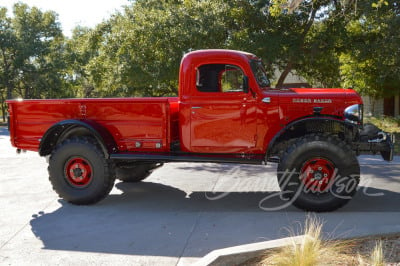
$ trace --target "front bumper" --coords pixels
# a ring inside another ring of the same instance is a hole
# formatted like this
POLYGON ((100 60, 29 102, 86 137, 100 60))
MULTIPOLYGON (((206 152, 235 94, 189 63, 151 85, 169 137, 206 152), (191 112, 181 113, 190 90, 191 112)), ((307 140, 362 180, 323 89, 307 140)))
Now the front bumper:
POLYGON ((359 154, 381 154, 382 158, 386 161, 393 161, 394 149, 395 137, 393 134, 385 132, 377 128, 377 130, 371 134, 371 132, 366 133, 361 130, 360 135, 359 142, 354 143, 354 150, 359 154))

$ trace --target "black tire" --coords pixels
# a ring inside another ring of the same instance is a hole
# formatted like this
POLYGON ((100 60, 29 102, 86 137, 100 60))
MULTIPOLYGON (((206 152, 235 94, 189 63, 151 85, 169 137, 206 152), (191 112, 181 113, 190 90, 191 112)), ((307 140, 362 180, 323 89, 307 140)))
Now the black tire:
POLYGON ((71 138, 64 141, 55 148, 50 157, 48 170, 49 172, 49 178, 54 190, 58 193, 59 196, 70 203, 78 205, 93 204, 105 198, 109 193, 113 187, 115 179, 114 167, 105 157, 105 156, 94 140, 88 137, 81 137, 79 138, 71 138))
POLYGON ((158 168, 159 167, 163 165, 158 163, 157 163, 154 163, 150 164, 137 164, 121 166, 116 168, 116 178, 124 182, 139 182, 145 179, 149 176, 150 176, 154 169, 158 168))
POLYGON ((358 161, 354 153, 347 144, 335 136, 324 135, 320 134, 314 134, 305 136, 299 139, 285 151, 278 166, 278 181, 281 188, 283 197, 291 201, 293 205, 301 209, 308 211, 322 212, 335 210, 343 206, 353 197, 356 192, 360 176, 360 170, 358 161))

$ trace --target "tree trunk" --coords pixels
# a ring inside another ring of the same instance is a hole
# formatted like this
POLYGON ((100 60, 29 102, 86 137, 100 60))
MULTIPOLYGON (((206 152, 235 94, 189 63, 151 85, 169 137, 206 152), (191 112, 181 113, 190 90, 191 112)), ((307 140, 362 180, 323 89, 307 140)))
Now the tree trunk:
POLYGON ((1 92, 1 106, 2 114, 3 122, 6 122, 6 108, 4 96, 1 92))
POLYGON ((289 61, 286 66, 284 70, 281 74, 276 85, 276 88, 282 88, 283 85, 286 78, 292 69, 293 63, 292 65, 292 61, 289 61))
MULTIPOLYGON (((304 46, 305 38, 314 22, 316 14, 318 8, 314 8, 311 12, 310 17, 306 24, 305 23, 304 28, 300 38, 300 43, 299 47, 303 47, 304 46)), ((296 59, 291 56, 290 56, 287 64, 284 70, 281 74, 279 78, 277 83, 276 88, 282 88, 283 85, 286 78, 290 72, 293 68, 294 63, 295 65, 295 60, 296 59)))
POLYGON ((5 104, 3 101, 1 104, 2 114, 3 122, 6 122, 6 111, 5 104))
POLYGON ((7 89, 6 87, 7 91, 7 99, 12 99, 12 89, 10 85, 8 83, 7 85, 7 89))

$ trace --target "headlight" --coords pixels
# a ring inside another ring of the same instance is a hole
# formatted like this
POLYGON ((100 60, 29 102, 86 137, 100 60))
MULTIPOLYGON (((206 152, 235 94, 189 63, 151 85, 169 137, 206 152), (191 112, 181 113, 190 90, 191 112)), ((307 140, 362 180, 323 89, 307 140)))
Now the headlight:
POLYGON ((346 121, 355 124, 362 125, 363 119, 363 105, 359 104, 354 104, 356 105, 352 105, 346 108, 344 112, 344 116, 346 121))

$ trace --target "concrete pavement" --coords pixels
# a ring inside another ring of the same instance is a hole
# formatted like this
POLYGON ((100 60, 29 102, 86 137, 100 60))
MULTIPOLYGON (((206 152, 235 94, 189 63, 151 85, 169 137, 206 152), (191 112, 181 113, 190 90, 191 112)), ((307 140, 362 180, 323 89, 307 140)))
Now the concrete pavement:
MULTIPOLYGON (((105 265, 188 265, 215 249, 275 239, 288 236, 288 227, 300 232, 307 214, 291 206, 281 209, 285 202, 280 199, 275 175, 276 165, 260 166, 217 164, 195 164, 189 163, 167 164, 153 173, 150 177, 140 184, 128 184, 117 182, 109 197, 94 206, 74 206, 60 200, 52 190, 48 178, 46 160, 33 153, 15 154, 15 150, 10 147, 6 129, 0 128, 0 236, 0 265, 7 265, 105 265)), ((393 163, 384 163, 377 157, 366 156, 361 158, 362 179, 360 188, 355 198, 343 208, 335 212, 315 215, 325 222, 324 231, 333 237, 362 236, 372 234, 400 232, 400 158, 396 157, 393 163)))

